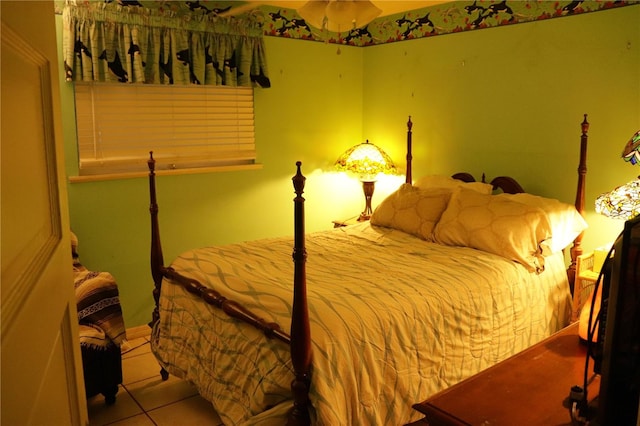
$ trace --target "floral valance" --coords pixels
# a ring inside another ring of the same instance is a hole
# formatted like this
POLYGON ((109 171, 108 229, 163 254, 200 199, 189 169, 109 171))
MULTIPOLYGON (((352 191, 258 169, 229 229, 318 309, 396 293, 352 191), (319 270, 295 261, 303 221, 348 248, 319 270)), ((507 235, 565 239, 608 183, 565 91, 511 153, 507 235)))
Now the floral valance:
MULTIPOLYGON (((265 22, 263 26, 265 36, 270 36, 364 47, 396 42, 490 28, 571 16, 625 6, 639 6, 640 0, 592 1, 582 1, 560 0, 556 1, 538 0, 448 0, 434 1, 433 5, 398 13, 385 15, 375 19, 366 26, 346 29, 341 32, 330 31, 324 28, 315 28, 303 19, 297 10, 266 5, 259 7, 264 13, 265 22)), ((407 9, 411 8, 411 1, 406 1, 407 9)), ((287 2, 276 2, 283 4, 287 2)))
POLYGON ((266 61, 261 19, 254 15, 247 15, 241 18, 223 16, 207 10, 182 11, 170 6, 186 2, 145 2, 165 5, 165 7, 146 7, 140 1, 130 2, 66 2, 63 11, 63 50, 66 81, 138 83, 161 84, 195 84, 270 87, 266 61))

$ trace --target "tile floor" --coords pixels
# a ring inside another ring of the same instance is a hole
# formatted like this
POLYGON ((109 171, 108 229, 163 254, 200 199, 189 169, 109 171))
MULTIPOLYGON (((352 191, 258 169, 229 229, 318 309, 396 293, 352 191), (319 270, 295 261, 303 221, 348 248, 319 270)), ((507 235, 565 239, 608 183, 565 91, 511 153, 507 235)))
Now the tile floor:
POLYGON ((222 422, 210 403, 199 396, 195 388, 190 384, 170 375, 168 381, 162 381, 159 373, 160 369, 150 349, 150 345, 147 338, 140 338, 127 342, 123 347, 123 382, 117 395, 115 404, 108 406, 104 403, 104 398, 101 394, 88 399, 88 407, 90 426, 114 425, 121 426, 221 426, 222 422))

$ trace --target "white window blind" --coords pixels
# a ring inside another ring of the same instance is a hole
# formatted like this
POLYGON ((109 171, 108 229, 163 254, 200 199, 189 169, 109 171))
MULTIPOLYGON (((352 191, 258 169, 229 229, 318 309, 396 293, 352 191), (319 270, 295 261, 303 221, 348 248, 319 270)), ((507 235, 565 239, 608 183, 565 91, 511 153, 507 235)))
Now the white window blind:
POLYGON ((153 151, 157 170, 208 167, 217 167, 254 164, 256 155, 254 133, 253 87, 108 84, 91 84, 75 83, 76 114, 80 175, 99 175, 148 171, 147 162, 149 151, 153 151))

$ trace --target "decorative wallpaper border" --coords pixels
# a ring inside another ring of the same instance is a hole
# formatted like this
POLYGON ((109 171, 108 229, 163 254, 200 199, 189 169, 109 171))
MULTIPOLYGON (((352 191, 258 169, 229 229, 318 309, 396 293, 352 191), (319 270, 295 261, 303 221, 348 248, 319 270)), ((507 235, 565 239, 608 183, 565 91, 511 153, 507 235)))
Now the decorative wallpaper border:
POLYGON ((496 27, 569 16, 626 6, 639 5, 640 0, 612 1, 583 1, 475 0, 451 2, 398 14, 390 15, 376 19, 366 26, 339 33, 310 27, 295 10, 265 6, 259 7, 264 16, 263 30, 265 36, 281 37, 363 47, 480 29, 496 27))

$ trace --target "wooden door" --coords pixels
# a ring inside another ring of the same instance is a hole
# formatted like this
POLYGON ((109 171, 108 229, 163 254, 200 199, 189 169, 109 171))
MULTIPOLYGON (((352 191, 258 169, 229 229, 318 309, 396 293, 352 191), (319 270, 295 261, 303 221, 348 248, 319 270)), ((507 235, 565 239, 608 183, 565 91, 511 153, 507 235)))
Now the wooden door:
POLYGON ((1 1, 0 5, 1 73, 1 274, 1 425, 83 425, 88 423, 83 384, 70 248, 70 235, 64 171, 54 7, 53 1, 1 1))

